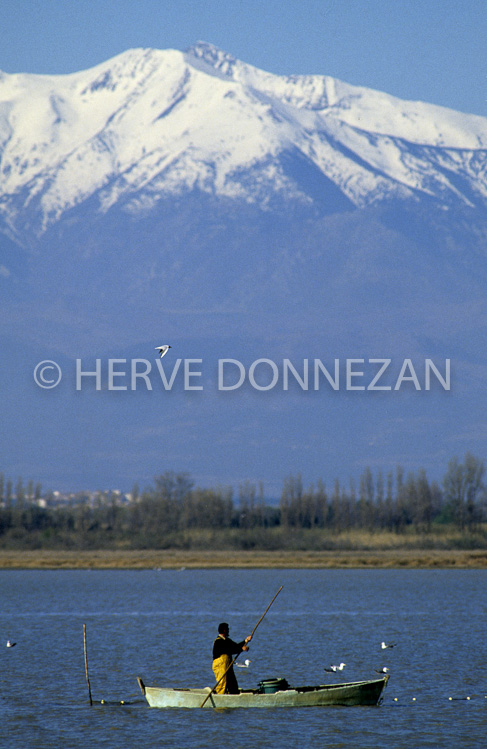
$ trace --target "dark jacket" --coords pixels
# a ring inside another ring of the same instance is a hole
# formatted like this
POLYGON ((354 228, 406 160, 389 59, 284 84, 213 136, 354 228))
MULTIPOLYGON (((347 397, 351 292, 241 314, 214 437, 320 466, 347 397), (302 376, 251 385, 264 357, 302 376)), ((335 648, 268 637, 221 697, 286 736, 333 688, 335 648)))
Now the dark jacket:
POLYGON ((245 644, 245 640, 239 643, 237 643, 229 638, 225 638, 218 636, 215 640, 213 646, 213 659, 219 658, 221 655, 226 654, 231 656, 237 654, 241 652, 243 647, 245 644))

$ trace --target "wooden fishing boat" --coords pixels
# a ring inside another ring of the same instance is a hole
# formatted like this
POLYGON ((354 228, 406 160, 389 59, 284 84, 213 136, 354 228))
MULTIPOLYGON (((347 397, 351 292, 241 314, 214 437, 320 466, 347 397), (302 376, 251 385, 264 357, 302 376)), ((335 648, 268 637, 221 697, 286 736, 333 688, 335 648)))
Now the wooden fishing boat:
POLYGON ((150 707, 167 708, 201 708, 204 702, 204 708, 255 708, 334 706, 369 706, 378 704, 389 677, 387 676, 372 680, 328 685, 288 687, 285 680, 267 680, 278 682, 275 688, 270 685, 256 689, 243 689, 237 694, 215 694, 210 687, 202 688, 170 688, 145 686, 142 679, 138 678, 138 683, 150 707))

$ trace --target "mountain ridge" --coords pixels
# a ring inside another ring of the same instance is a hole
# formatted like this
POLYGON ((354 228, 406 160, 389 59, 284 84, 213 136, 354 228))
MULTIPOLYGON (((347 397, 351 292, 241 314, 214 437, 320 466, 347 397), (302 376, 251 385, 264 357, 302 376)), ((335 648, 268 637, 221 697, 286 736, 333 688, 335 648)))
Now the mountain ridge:
MULTIPOLYGON (((359 207, 390 200, 415 201, 419 193, 447 208, 457 202, 487 210, 487 176, 484 164, 487 144, 487 119, 421 103, 404 102, 387 94, 346 84, 327 76, 279 76, 259 70, 204 42, 185 51, 144 49, 128 51, 89 70, 62 76, 4 75, 0 85, 0 212, 7 232, 21 242, 36 239, 66 211, 96 194, 101 214, 124 197, 126 210, 136 214, 152 211, 161 199, 196 190, 269 209, 269 194, 281 200, 310 207, 316 204, 316 181, 328 184, 333 210, 336 197, 343 209, 347 204, 359 207)), ((328 211, 324 199, 318 209, 328 211)))

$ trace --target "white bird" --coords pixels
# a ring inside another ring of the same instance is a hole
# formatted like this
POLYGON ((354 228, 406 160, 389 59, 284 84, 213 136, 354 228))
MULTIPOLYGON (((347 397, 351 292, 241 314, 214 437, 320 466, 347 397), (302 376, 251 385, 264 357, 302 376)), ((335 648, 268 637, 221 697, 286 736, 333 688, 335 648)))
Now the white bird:
POLYGON ((324 668, 325 671, 329 672, 333 672, 342 671, 343 669, 346 665, 346 663, 341 662, 340 665, 331 665, 330 668, 324 668))
POLYGON ((376 668, 375 672, 379 674, 385 674, 389 672, 389 668, 385 667, 382 667, 382 669, 378 670, 376 668))
POLYGON ((9 639, 6 644, 6 647, 9 648, 13 647, 17 644, 15 642, 11 642, 9 639))
POLYGON ((168 351, 171 347, 170 345, 165 344, 154 348, 160 352, 160 357, 162 360, 162 358, 168 351))
POLYGON ((251 660, 249 659, 247 659, 243 662, 245 663, 237 663, 236 665, 241 668, 248 668, 251 662, 251 660))
POLYGON ((384 640, 381 644, 381 649, 386 649, 395 647, 397 643, 385 643, 384 640))

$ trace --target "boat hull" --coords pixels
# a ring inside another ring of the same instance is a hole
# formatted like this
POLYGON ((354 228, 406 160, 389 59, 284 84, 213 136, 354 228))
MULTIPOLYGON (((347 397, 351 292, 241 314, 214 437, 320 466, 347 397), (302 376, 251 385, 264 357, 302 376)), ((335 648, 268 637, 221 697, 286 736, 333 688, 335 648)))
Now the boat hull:
POLYGON ((385 677, 378 679, 340 684, 290 688, 271 693, 261 693, 257 690, 243 690, 237 695, 210 693, 210 687, 200 689, 184 688, 166 688, 145 686, 139 677, 139 685, 150 707, 167 708, 201 708, 205 700, 204 708, 255 708, 341 706, 369 706, 378 704, 389 677, 385 677))

